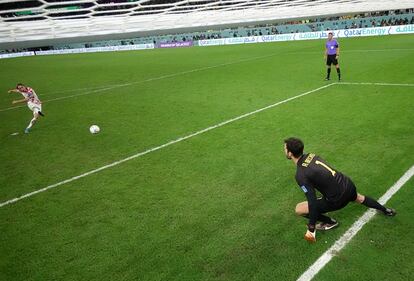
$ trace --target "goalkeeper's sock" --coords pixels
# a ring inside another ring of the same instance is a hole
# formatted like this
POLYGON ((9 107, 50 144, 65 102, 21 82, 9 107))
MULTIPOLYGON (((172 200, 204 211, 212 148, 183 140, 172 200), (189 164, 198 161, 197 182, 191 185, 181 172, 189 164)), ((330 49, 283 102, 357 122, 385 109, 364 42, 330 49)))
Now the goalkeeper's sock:
POLYGON ((373 208, 382 211, 384 213, 386 213, 387 209, 382 205, 375 200, 367 196, 365 196, 365 200, 361 203, 364 205, 370 208, 373 208))

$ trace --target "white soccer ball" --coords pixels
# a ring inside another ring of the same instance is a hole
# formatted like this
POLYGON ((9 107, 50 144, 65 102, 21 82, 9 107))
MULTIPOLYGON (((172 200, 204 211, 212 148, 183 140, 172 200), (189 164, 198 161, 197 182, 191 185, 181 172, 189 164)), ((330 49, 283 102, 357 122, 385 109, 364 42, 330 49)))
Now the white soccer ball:
POLYGON ((93 125, 89 128, 90 132, 90 133, 95 134, 99 133, 100 131, 100 130, 99 126, 95 125, 93 125))

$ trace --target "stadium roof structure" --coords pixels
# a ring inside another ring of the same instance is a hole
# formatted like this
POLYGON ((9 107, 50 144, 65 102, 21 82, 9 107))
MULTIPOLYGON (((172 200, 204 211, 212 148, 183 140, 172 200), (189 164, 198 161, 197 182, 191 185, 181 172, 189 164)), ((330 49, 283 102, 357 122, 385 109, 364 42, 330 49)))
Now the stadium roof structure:
POLYGON ((43 40, 57 40, 66 38, 106 36, 118 34, 137 34, 144 32, 198 28, 222 27, 245 23, 246 25, 266 22, 356 13, 410 8, 414 8, 414 0, 384 0, 380 1, 364 0, 231 0, 104 0, 0 0, 0 43, 6 43, 43 40))

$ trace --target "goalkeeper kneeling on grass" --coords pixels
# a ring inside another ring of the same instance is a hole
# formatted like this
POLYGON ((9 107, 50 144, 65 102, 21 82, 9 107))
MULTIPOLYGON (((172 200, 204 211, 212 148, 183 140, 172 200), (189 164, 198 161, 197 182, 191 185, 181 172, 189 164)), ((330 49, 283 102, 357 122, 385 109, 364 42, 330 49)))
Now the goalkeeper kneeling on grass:
POLYGON ((297 204, 295 210, 296 214, 308 218, 308 229, 305 235, 305 239, 310 242, 316 242, 316 230, 329 230, 339 225, 337 221, 325 215, 325 213, 341 209, 345 207, 348 203, 353 201, 371 208, 377 209, 387 216, 392 216, 396 215, 396 211, 382 205, 375 200, 367 196, 362 195, 358 193, 354 184, 350 178, 335 169, 318 156, 312 153, 306 154, 303 153, 304 145, 300 139, 291 137, 284 141, 284 149, 287 159, 292 160, 297 167, 296 175, 295 177, 298 184, 305 194, 307 201, 302 202, 297 204), (322 198, 316 198, 316 189, 322 194, 322 198))

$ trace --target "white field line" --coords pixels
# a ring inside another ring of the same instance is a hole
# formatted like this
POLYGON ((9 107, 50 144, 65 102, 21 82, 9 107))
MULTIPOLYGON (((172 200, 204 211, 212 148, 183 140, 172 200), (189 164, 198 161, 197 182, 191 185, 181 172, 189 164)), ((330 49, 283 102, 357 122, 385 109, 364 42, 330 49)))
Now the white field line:
MULTIPOLYGON (((312 280, 315 275, 342 249, 347 245, 350 241, 362 228, 362 227, 372 219, 377 212, 373 209, 369 209, 336 241, 334 245, 330 247, 327 251, 298 278, 297 281, 307 281, 312 280)), ((377 201, 382 204, 386 204, 389 199, 414 175, 414 164, 393 186, 389 188, 387 192, 377 201)))
MULTIPOLYGON (((97 92, 101 92, 107 90, 115 88, 115 86, 111 86, 113 87, 104 88, 100 88, 96 90, 91 91, 84 93, 72 95, 59 97, 43 101, 42 103, 44 103, 54 101, 67 99, 75 97, 87 95, 92 94, 97 92)), ((25 107, 27 107, 26 103, 25 105, 21 105, 7 108, 3 109, 0 109, 0 112, 2 112, 14 109, 25 107)))
MULTIPOLYGON (((63 91, 49 93, 45 94, 42 94, 42 96, 57 94, 72 92, 87 90, 94 90, 119 85, 121 84, 110 84, 108 85, 102 85, 98 86, 81 88, 73 89, 61 90, 63 91)), ((407 48, 403 49, 378 49, 358 50, 351 50, 341 51, 346 53, 349 52, 367 52, 388 51, 414 51, 414 49, 410 48, 407 48)), ((295 54, 312 53, 320 53, 319 51, 316 51, 312 52, 299 52, 285 53, 288 54, 292 54, 297 55, 295 54)), ((237 63, 245 61, 243 60, 241 61, 236 61, 232 63, 237 63)), ((276 55, 274 52, 273 54, 269 54, 268 56, 272 56, 276 55)), ((256 58, 252 58, 255 59, 264 58, 262 57, 258 57, 256 58)), ((280 56, 280 53, 276 54, 280 56)))
MULTIPOLYGON (((107 84, 109 85, 104 85, 89 87, 73 89, 69 89, 45 94, 42 94, 42 96, 57 94, 72 92, 87 90, 94 90, 119 85, 121 84, 107 84)), ((357 50, 346 50, 341 52, 343 52, 347 53, 348 52, 372 52, 393 51, 414 51, 414 48, 406 48, 402 49, 377 49, 357 50)), ((318 51, 315 51, 311 52, 291 52, 285 54, 294 54, 294 55, 306 53, 321 53, 318 51)), ((275 53, 265 56, 265 57, 269 56, 280 55, 282 54, 279 53, 275 53)), ((240 60, 242 61, 236 61, 232 63, 228 63, 231 64, 235 64, 240 62, 244 62, 244 60, 240 60)), ((251 58, 254 59, 259 59, 264 57, 257 57, 255 58, 251 58)))
POLYGON ((79 88, 63 90, 62 91, 46 93, 47 94, 42 94, 42 96, 47 96, 56 94, 60 94, 73 92, 84 91, 91 90, 95 90, 110 87, 115 86, 120 84, 109 84, 107 85, 93 86, 89 87, 79 88))
MULTIPOLYGON (((93 87, 88 89, 94 89, 83 93, 66 96, 51 99, 42 101, 44 103, 77 97, 83 96, 106 91, 118 88, 123 87, 155 81, 164 79, 202 71, 211 69, 235 64, 249 61, 261 59, 277 55, 275 54, 271 54, 269 55, 261 56, 243 59, 231 62, 225 63, 189 70, 160 76, 143 80, 135 81, 126 83, 109 85, 104 87, 105 86, 99 86, 95 88, 93 87)), ((18 105, 20 106, 15 106, 7 108, 0 109, 0 112, 2 112, 24 107, 27 105, 18 105)), ((66 92, 82 90, 82 89, 74 89, 72 90, 64 91, 66 92)), ((83 88, 83 90, 86 89, 88 88, 83 88)))
MULTIPOLYGON (((401 49, 395 48, 393 49, 363 49, 345 50, 341 50, 341 53, 361 53, 380 52, 385 52, 389 51, 393 52, 406 51, 414 51, 414 48, 403 48, 401 49)), ((302 52, 295 52, 285 53, 288 54, 294 54, 296 55, 301 54, 299 55, 308 54, 321 54, 321 52, 319 51, 306 51, 302 52)))
MULTIPOLYGON (((55 98, 43 101, 43 103, 54 101, 62 100, 91 94, 104 91, 126 86, 153 81, 185 74, 189 73, 194 72, 225 65, 236 63, 236 62, 231 63, 213 66, 178 73, 166 75, 154 78, 129 83, 121 84, 117 84, 103 88, 101 87, 95 90, 84 93, 66 96, 60 97, 55 98)), ((370 82, 342 82, 334 84, 343 85, 359 85, 363 86, 363 85, 386 86, 397 86, 410 87, 414 87, 414 84, 394 83, 370 82)), ((26 105, 20 105, 18 106, 10 107, 8 108, 0 109, 0 113, 6 111, 19 108, 26 107, 26 105)), ((263 56, 259 58, 264 58, 263 56)), ((259 57, 254 58, 258 59, 259 57)), ((237 61, 240 62, 242 61, 237 61)))
POLYGON ((239 120, 255 114, 280 105, 299 98, 321 90, 329 87, 337 83, 331 83, 326 85, 306 92, 286 99, 267 106, 231 119, 222 122, 204 129, 188 135, 183 137, 178 138, 159 146, 151 148, 145 151, 141 152, 120 160, 107 165, 103 166, 82 174, 48 186, 29 193, 23 195, 19 197, 12 199, 0 203, 0 207, 3 207, 29 197, 33 196, 37 194, 79 179, 99 172, 106 169, 119 165, 123 163, 169 146, 174 144, 191 138, 209 131, 223 126, 227 124, 232 123, 239 120))
MULTIPOLYGON (((85 93, 61 97, 43 101, 44 103, 54 101, 66 99, 75 97, 82 96, 105 91, 120 87, 122 87, 163 79, 191 73, 210 69, 239 63, 248 61, 270 57, 277 55, 293 55, 310 53, 315 54, 321 52, 315 51, 309 52, 290 52, 282 54, 278 53, 273 53, 268 55, 255 57, 217 65, 200 68, 182 72, 165 75, 158 77, 137 81, 127 83, 103 85, 99 86, 82 88, 72 89, 65 90, 57 92, 42 94, 41 96, 51 95, 56 94, 74 92, 88 90, 92 90, 85 93)), ((413 51, 413 48, 407 48, 405 49, 378 49, 356 50, 352 50, 342 51, 343 53, 352 52, 371 52, 394 51, 413 51)), ((26 105, 21 105, 12 107, 0 109, 0 112, 2 112, 24 107, 26 105)), ((346 84, 344 81, 342 84, 346 84)))
POLYGON ((373 82, 340 82, 339 85, 341 84, 346 85, 368 85, 385 86, 397 86, 410 87, 414 87, 414 84, 409 84, 395 83, 391 83, 373 82))
POLYGON ((343 52, 347 53, 360 52, 377 52, 394 51, 414 51, 414 48, 396 48, 392 49, 366 49, 354 50, 350 50, 340 51, 343 52))

